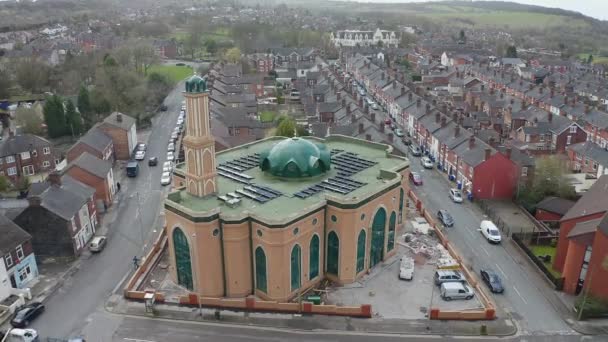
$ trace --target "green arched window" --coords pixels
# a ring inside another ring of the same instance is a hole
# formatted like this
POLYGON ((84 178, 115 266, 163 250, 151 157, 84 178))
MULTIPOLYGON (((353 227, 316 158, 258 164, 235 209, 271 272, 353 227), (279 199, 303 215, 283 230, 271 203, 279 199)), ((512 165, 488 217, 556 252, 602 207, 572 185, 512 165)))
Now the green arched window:
POLYGON ((373 267, 383 259, 384 247, 385 232, 386 222, 386 211, 384 208, 380 208, 374 216, 372 223, 371 241, 370 256, 370 267, 373 267))
POLYGON ((327 273, 329 273, 337 276, 339 268, 339 239, 335 231, 333 231, 328 234, 327 241, 327 273))
POLYGON ((398 222, 401 223, 402 223, 403 215, 404 197, 404 192, 403 188, 400 188, 399 208, 399 213, 398 222))
POLYGON ((293 248, 291 254, 291 291, 299 289, 301 285, 301 281, 300 277, 301 271, 301 250, 300 246, 296 244, 293 248))
POLYGON ((267 279, 266 262, 266 258, 265 253, 262 247, 257 247, 255 251, 255 275, 256 289, 266 293, 267 291, 267 279))
POLYGON ((389 222, 388 240, 387 245, 387 251, 391 251, 394 247, 395 230, 396 222, 396 213, 393 211, 391 214, 389 222))
POLYGON ((174 252, 175 254, 176 269, 178 284, 190 290, 193 290, 193 282, 191 262, 190 252, 188 240, 183 232, 180 228, 175 228, 172 233, 173 237, 174 252))
POLYGON ((309 249, 309 279, 311 280, 315 278, 319 275, 319 236, 315 234, 311 239, 309 249))
POLYGON ((365 230, 362 229, 359 234, 357 242, 357 249, 356 268, 356 272, 357 274, 362 271, 363 271, 364 267, 365 257, 366 235, 365 230))

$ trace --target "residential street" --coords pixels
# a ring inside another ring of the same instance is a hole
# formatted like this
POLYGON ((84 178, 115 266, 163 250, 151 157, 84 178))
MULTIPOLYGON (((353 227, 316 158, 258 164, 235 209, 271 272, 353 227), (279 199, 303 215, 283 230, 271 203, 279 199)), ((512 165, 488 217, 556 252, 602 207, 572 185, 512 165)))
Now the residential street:
POLYGON ((42 337, 58 337, 77 336, 90 319, 90 315, 102 307, 109 295, 114 291, 120 291, 118 286, 134 266, 132 261, 134 256, 142 257, 142 236, 147 243, 154 239, 158 233, 157 228, 162 226, 161 206, 164 193, 169 189, 160 186, 160 177, 166 154, 167 143, 176 121, 181 106, 183 83, 180 83, 166 99, 168 111, 161 113, 153 119, 154 124, 149 137, 146 159, 151 156, 159 157, 158 167, 149 167, 145 161, 140 162, 140 172, 136 178, 126 178, 123 168, 115 172, 116 181, 120 180, 121 190, 110 211, 104 219, 116 217, 108 231, 108 244, 104 251, 96 255, 85 256, 80 265, 79 270, 70 279, 66 279, 64 284, 45 304, 46 312, 33 322, 31 327, 38 330, 42 337))

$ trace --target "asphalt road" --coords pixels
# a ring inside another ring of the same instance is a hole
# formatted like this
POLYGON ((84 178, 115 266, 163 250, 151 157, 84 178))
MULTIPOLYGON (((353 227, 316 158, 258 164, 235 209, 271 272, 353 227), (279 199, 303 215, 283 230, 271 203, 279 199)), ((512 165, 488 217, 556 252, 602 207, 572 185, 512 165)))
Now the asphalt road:
POLYGON ((183 84, 179 84, 165 101, 169 110, 155 117, 154 124, 149 136, 146 158, 153 156, 159 156, 159 164, 155 167, 149 167, 145 161, 140 162, 140 172, 136 178, 123 178, 125 171, 122 169, 116 172, 115 179, 122 179, 118 202, 114 204, 112 210, 117 210, 116 218, 108 230, 108 244, 103 252, 89 257, 82 261, 79 270, 71 277, 65 280, 64 284, 45 304, 46 308, 45 313, 35 320, 31 327, 39 331, 42 337, 69 337, 78 336, 85 325, 91 321, 91 315, 103 306, 103 304, 112 292, 119 290, 118 286, 133 269, 132 257, 142 255, 142 239, 146 248, 153 241, 162 225, 161 205, 168 188, 160 186, 161 164, 165 161, 167 144, 176 121, 181 105, 183 84))
MULTIPOLYGON (((440 209, 447 209, 453 216, 455 223, 454 228, 446 229, 448 237, 467 263, 476 274, 481 269, 490 268, 501 276, 506 290, 504 294, 493 296, 502 315, 509 315, 515 320, 522 334, 570 334, 574 333, 551 304, 544 296, 542 292, 553 291, 549 287, 514 248, 509 240, 503 236, 503 243, 498 245, 489 244, 478 230, 480 223, 484 219, 484 214, 473 204, 467 201, 461 204, 453 203, 448 196, 450 187, 456 187, 455 183, 449 183, 444 174, 435 169, 424 169, 420 163, 420 157, 409 156, 412 170, 418 171, 422 176, 425 185, 417 187, 412 184, 414 190, 420 197, 431 212, 435 213, 440 209)), ((394 146, 403 151, 407 151, 407 147, 400 141, 395 141, 394 146)), ((387 119, 387 114, 377 111, 376 117, 387 119)))

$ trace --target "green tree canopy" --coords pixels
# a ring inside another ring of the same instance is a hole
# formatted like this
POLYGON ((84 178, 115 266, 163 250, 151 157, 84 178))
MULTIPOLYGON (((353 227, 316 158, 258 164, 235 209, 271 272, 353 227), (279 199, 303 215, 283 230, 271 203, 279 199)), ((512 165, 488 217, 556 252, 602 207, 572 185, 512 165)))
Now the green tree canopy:
POLYGON ((23 89, 32 93, 40 93, 48 87, 51 73, 50 67, 34 58, 26 58, 20 60, 14 64, 15 71, 15 75, 17 82, 23 89))
POLYGON ((84 129, 87 130, 92 127, 95 122, 94 114, 92 110, 90 95, 88 90, 86 86, 81 86, 79 90, 77 101, 77 106, 83 120, 84 129))
POLYGON ((62 98, 56 95, 53 95, 47 98, 43 110, 44 116, 44 120, 47 126, 48 134, 51 138, 54 138, 62 136, 66 133, 66 121, 64 107, 62 98))
POLYGON ((295 135, 296 131, 296 125, 293 119, 286 116, 282 116, 277 119, 277 121, 278 125, 275 134, 277 136, 292 137, 295 135))
POLYGON ((17 123, 19 124, 25 133, 40 135, 43 133, 43 126, 42 128, 43 120, 34 109, 30 108, 21 107, 17 109, 15 114, 17 123))
POLYGON ((517 58, 518 56, 517 50, 515 46, 511 45, 512 46, 508 46, 505 53, 505 57, 510 58, 517 58))
POLYGON ((224 59, 229 62, 232 63, 236 63, 240 61, 241 57, 241 52, 239 48, 235 47, 234 48, 228 49, 225 54, 224 59))
POLYGON ((11 186, 11 184, 8 180, 6 176, 2 175, 0 175, 0 192, 5 192, 9 190, 11 186))
POLYGON ((592 64, 593 62, 593 55, 591 54, 590 53, 587 59, 587 63, 589 64, 592 64))
POLYGON ((576 199, 576 193, 574 188, 565 177, 566 169, 565 163, 556 156, 546 156, 548 157, 537 158, 534 174, 534 179, 532 184, 523 186, 519 191, 518 196, 518 201, 530 211, 534 210, 536 204, 548 196, 554 196, 569 199, 576 199))
POLYGON ((83 123, 82 125, 82 119, 80 115, 76 110, 75 106, 72 100, 68 99, 65 105, 66 129, 66 133, 72 134, 74 136, 79 136, 82 132, 83 123))
POLYGON ((9 74, 7 70, 0 69, 0 99, 8 99, 10 95, 10 89, 12 85, 12 82, 9 74))
POLYGON ((216 53, 218 49, 218 45, 216 41, 215 40, 210 38, 205 41, 205 47, 208 53, 213 54, 215 54, 216 53))

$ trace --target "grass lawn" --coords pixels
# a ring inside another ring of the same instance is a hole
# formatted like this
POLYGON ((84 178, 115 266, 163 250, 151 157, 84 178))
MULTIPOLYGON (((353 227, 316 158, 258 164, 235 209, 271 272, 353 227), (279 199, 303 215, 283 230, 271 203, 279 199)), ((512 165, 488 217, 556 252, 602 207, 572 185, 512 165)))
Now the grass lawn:
POLYGON ((548 262, 544 262, 544 264, 549 271, 557 278, 561 278, 561 273, 557 271, 552 268, 552 263, 555 257, 557 247, 546 246, 544 245, 529 245, 528 247, 532 250, 535 256, 544 255, 550 255, 551 257, 551 261, 547 263, 548 262))
POLYGON ((162 74, 167 75, 176 83, 184 79, 193 74, 193 69, 187 66, 165 65, 153 65, 148 69, 148 73, 155 72, 162 74))
MULTIPOLYGON (((602 57, 596 54, 592 54, 593 56, 593 64, 608 64, 608 57, 602 57)), ((585 61, 588 59, 589 55, 589 53, 580 53, 576 55, 578 59, 585 61)))
POLYGON ((276 112, 269 111, 265 111, 260 114, 260 121, 265 123, 266 122, 273 122, 277 114, 276 112))

